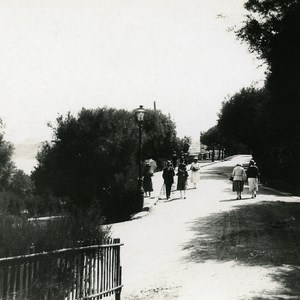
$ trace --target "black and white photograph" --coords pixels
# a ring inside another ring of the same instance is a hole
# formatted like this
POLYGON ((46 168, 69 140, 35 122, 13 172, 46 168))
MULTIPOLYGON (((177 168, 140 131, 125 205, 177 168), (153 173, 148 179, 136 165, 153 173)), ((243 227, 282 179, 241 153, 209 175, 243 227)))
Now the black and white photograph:
POLYGON ((300 299, 300 24, 300 0, 0 0, 0 300, 261 300, 300 299))

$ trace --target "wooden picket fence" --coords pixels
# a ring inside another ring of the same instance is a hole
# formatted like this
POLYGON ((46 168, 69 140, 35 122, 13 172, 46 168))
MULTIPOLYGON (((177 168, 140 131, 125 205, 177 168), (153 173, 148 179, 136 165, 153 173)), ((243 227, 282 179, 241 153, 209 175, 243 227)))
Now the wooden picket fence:
POLYGON ((49 252, 37 253, 21 256, 2 258, 0 260, 0 300, 80 300, 87 299, 96 300, 104 298, 108 296, 114 296, 116 300, 120 300, 122 287, 120 257, 120 247, 124 244, 121 244, 119 239, 108 240, 105 244, 62 249, 49 252))

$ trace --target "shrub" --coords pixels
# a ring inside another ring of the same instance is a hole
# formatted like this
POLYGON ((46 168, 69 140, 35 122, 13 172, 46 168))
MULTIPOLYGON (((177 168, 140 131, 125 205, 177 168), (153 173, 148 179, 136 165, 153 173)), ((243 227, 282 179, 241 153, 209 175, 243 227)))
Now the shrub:
POLYGON ((92 206, 90 210, 84 211, 80 210, 74 211, 70 214, 59 218, 29 219, 25 217, 5 215, 0 215, 0 257, 4 257, 11 256, 28 254, 34 244, 34 252, 50 251, 76 245, 80 242, 80 245, 86 245, 95 243, 101 243, 105 239, 109 237, 110 227, 102 225, 103 221, 96 206, 92 206))

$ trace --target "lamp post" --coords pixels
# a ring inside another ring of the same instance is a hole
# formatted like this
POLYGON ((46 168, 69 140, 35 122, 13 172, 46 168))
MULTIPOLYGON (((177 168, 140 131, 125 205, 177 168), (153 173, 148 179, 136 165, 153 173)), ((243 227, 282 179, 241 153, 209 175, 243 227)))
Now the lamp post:
POLYGON ((143 209, 144 203, 144 192, 142 180, 142 128, 144 119, 145 111, 142 104, 141 106, 137 109, 135 111, 139 127, 139 165, 138 188, 140 195, 140 200, 141 210, 143 209))

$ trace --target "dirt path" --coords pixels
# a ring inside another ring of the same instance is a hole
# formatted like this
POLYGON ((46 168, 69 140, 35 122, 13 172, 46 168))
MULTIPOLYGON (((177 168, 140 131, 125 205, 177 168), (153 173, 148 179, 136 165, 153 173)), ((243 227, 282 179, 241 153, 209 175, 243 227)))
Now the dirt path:
MULTIPOLYGON (((267 299, 300 299, 300 287, 298 287, 300 266, 299 252, 300 248, 300 198, 283 195, 269 190, 261 189, 260 195, 255 199, 251 199, 249 193, 245 191, 243 200, 236 201, 228 178, 228 174, 237 160, 249 161, 249 156, 241 156, 228 161, 204 167, 201 171, 201 182, 198 189, 188 189, 186 199, 179 199, 176 191, 172 200, 160 200, 147 215, 140 219, 112 225, 113 237, 119 237, 124 244, 122 249, 123 283, 122 300, 150 299, 267 299)), ((159 173, 156 185, 162 185, 159 173)))

